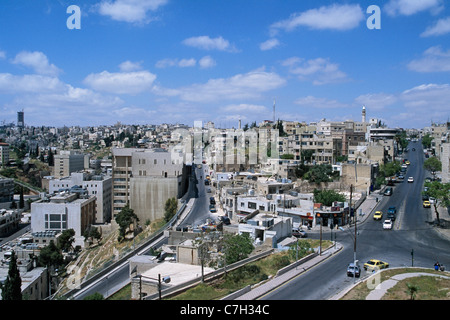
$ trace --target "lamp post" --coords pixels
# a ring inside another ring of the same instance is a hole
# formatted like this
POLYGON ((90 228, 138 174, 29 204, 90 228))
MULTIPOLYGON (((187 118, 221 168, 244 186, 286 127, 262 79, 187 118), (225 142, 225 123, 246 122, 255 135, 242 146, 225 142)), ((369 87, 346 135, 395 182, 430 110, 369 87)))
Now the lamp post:
MULTIPOLYGON (((138 276, 140 280, 139 286, 140 284, 139 296, 139 300, 142 300, 142 278, 146 278, 152 280, 158 281, 158 288, 159 300, 161 300, 162 283, 161 280, 161 274, 158 274, 158 279, 157 279, 139 274, 138 276)), ((165 283, 169 283, 171 281, 170 277, 166 276, 168 277, 163 277, 162 281, 165 283)))

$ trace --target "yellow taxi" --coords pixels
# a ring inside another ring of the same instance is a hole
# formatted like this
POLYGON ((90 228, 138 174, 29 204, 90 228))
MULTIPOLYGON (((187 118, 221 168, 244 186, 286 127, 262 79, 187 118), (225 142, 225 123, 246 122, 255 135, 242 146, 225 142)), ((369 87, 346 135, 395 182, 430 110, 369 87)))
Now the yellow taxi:
POLYGON ((405 163, 406 165, 410 165, 410 161, 408 160, 406 160, 405 163))
POLYGON ((364 264, 364 269, 367 270, 372 271, 377 270, 384 269, 389 267, 389 264, 386 262, 380 260, 374 259, 372 259, 370 260, 364 264))
POLYGON ((426 200, 424 201, 423 202, 423 207, 426 208, 430 208, 431 206, 431 205, 430 201, 426 200))
POLYGON ((381 220, 383 215, 384 214, 380 211, 376 211, 373 216, 373 219, 376 220, 381 220))

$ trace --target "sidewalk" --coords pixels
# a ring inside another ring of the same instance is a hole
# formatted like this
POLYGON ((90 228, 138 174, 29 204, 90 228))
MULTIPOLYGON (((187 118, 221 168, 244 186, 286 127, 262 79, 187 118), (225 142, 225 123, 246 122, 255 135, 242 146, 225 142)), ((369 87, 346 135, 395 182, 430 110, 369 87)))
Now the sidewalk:
MULTIPOLYGON (((321 255, 319 255, 281 275, 275 277, 269 281, 264 283, 237 297, 233 300, 254 300, 268 293, 279 286, 305 272, 311 268, 341 251, 342 245, 336 242, 336 245, 328 249, 323 251, 321 255)), ((357 223, 362 223, 371 215, 377 204, 381 202, 382 196, 375 193, 368 196, 360 206, 357 211, 358 212, 362 210, 363 215, 358 215, 357 223)), ((320 232, 320 226, 317 226, 308 231, 313 233, 320 232)), ((330 227, 322 227, 322 232, 330 231, 330 227)), ((335 230, 338 232, 343 232, 338 229, 335 230)))
POLYGON ((284 283, 305 272, 312 267, 318 264, 327 259, 341 250, 342 246, 337 242, 336 245, 326 250, 319 255, 281 275, 280 276, 276 276, 272 279, 254 288, 250 291, 234 299, 235 300, 254 300, 268 293, 274 289, 278 287, 284 283))

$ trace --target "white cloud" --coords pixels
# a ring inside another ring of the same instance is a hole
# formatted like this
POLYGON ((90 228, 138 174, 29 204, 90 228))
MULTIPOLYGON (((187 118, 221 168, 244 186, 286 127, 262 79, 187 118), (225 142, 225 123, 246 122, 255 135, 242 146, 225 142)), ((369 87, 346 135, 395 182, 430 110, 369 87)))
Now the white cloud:
POLYGON ((96 74, 91 74, 86 77, 83 82, 87 85, 96 90, 106 92, 120 94, 137 94, 145 91, 149 91, 156 77, 157 76, 147 71, 126 72, 120 73, 112 73, 104 71, 96 74))
POLYGON ((320 98, 312 96, 307 96, 298 99, 294 101, 294 103, 304 107, 307 107, 313 109, 329 109, 348 108, 349 106, 338 101, 324 98, 320 98))
POLYGON ((194 47, 199 49, 208 50, 231 51, 236 51, 236 49, 229 42, 229 41, 220 36, 216 38, 211 38, 208 36, 200 36, 188 38, 182 41, 183 45, 194 47))
POLYGON ((429 11, 433 14, 437 14, 444 8, 442 0, 391 0, 385 5, 384 9, 386 13, 392 16, 401 15, 410 16, 422 11, 429 11))
POLYGON ((178 63, 179 67, 191 67, 196 66, 197 63, 195 59, 191 58, 189 59, 181 59, 178 63))
POLYGON ((438 20, 434 25, 427 28, 421 35, 422 37, 437 36, 443 35, 449 33, 450 33, 450 17, 447 18, 438 20))
POLYGON ((217 102, 225 100, 244 99, 253 99, 260 98, 262 93, 278 88, 285 85, 286 81, 275 73, 257 70, 242 74, 238 74, 229 78, 224 78, 212 79, 205 83, 201 84, 195 84, 177 89, 168 89, 155 86, 152 91, 156 94, 172 97, 177 96, 183 101, 198 102, 217 102))
POLYGON ((188 59, 185 58, 181 59, 175 59, 168 58, 160 60, 154 65, 158 68, 177 67, 192 67, 196 66, 197 63, 196 59, 192 58, 188 59))
POLYGON ((204 56, 199 60, 199 64, 201 68, 210 68, 215 66, 216 65, 216 61, 212 58, 209 56, 204 56))
POLYGON ((58 78, 45 76, 41 75, 28 75, 18 76, 7 73, 0 73, 0 93, 10 94, 23 93, 33 93, 48 92, 52 92, 60 90, 64 88, 64 84, 58 78))
POLYGON ((260 44, 260 50, 265 51, 270 50, 279 46, 280 44, 279 40, 275 38, 272 38, 260 44))
POLYGON ((339 65, 335 63, 331 63, 328 59, 323 58, 319 58, 307 60, 297 57, 292 57, 282 61, 282 65, 288 67, 290 73, 297 75, 300 80, 305 81, 311 81, 315 85, 321 85, 340 82, 347 80, 347 75, 339 69, 339 65))
POLYGON ((442 51, 441 46, 435 46, 426 50, 423 54, 422 58, 411 61, 408 65, 408 69, 418 72, 450 72, 450 50, 442 51))
POLYGON ((6 57, 6 53, 4 51, 0 50, 0 59, 5 59, 6 57))
POLYGON ((148 23, 153 19, 148 17, 148 11, 155 11, 166 4, 167 4, 168 0, 116 0, 114 1, 103 1, 96 6, 98 11, 101 15, 105 15, 110 17, 114 20, 132 23, 148 23))
POLYGON ((392 94, 378 93, 376 94, 369 94, 361 95, 356 98, 355 97, 355 102, 359 105, 364 105, 368 107, 373 110, 382 110, 386 107, 393 104, 398 101, 398 98, 394 95, 392 94))
POLYGON ((246 104, 231 104, 233 105, 228 105, 222 108, 222 111, 226 112, 249 113, 247 112, 254 113, 263 113, 268 111, 268 109, 264 106, 260 105, 246 104))
POLYGON ((142 69, 141 62, 132 62, 128 60, 126 61, 125 61, 119 65, 119 68, 122 72, 126 72, 137 71, 142 69))
POLYGON ((365 18, 363 11, 359 5, 342 5, 335 4, 328 6, 323 6, 318 9, 311 9, 304 12, 296 13, 292 14, 288 19, 277 22, 270 26, 271 35, 277 34, 279 30, 291 31, 299 27, 308 27, 311 29, 326 30, 324 29, 344 31, 352 29, 357 27, 365 18))
POLYGON ((48 75, 55 76, 57 75, 62 71, 54 65, 49 63, 49 61, 47 57, 44 53, 36 51, 34 52, 22 51, 16 55, 16 56, 12 61, 12 63, 21 65, 32 68, 36 73, 43 75, 48 75))

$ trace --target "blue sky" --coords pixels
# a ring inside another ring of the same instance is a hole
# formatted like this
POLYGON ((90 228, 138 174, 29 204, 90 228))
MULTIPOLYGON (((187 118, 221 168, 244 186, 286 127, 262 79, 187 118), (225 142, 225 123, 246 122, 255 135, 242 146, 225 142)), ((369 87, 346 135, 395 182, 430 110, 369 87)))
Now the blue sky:
POLYGON ((450 3, 443 0, 324 1, 311 0, 41 0, 1 0, 0 9, 0 121, 17 122, 17 111, 24 110, 26 124, 36 126, 86 126, 111 125, 116 123, 135 124, 181 123, 193 125, 194 121, 213 121, 217 127, 236 127, 240 118, 243 124, 273 118, 273 104, 276 100, 276 119, 312 122, 325 118, 332 121, 361 120, 361 108, 365 104, 368 118, 378 118, 391 127, 418 128, 429 126, 431 122, 443 123, 450 118, 450 3), (79 6, 81 14, 81 29, 69 29, 66 22, 73 14, 66 9, 71 5, 79 6), (374 12, 367 12, 369 5, 378 5, 381 29, 369 29, 366 23, 374 12))

